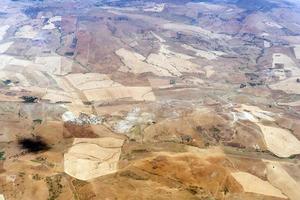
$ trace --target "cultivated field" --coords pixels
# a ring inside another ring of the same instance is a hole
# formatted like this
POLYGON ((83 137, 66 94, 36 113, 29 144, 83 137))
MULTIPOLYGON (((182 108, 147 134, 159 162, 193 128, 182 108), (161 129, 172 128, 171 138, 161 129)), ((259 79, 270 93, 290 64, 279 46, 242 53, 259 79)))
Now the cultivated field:
POLYGON ((300 4, 295 1, 220 1, 195 2, 190 0, 154 1, 141 0, 137 1, 116 0, 112 1, 79 0, 75 1, 65 0, 21 1, 1 0, 0 6, 0 200, 70 200, 126 199, 192 200, 196 199, 225 200, 299 200, 300 166, 300 100, 300 65, 299 60, 300 4))

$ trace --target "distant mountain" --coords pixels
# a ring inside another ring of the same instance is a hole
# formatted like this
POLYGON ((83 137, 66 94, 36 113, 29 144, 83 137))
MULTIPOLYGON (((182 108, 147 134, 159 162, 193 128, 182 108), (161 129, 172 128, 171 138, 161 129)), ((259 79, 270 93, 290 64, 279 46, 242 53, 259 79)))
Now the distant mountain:
MULTIPOLYGON (((274 8, 278 7, 278 4, 273 1, 265 0, 105 0, 100 2, 103 4, 111 6, 121 6, 119 7, 129 6, 133 4, 141 4, 146 2, 165 3, 184 4, 190 2, 199 2, 218 3, 225 3, 234 4, 239 7, 249 11, 258 11, 256 10, 264 11, 268 11, 274 8)), ((281 3, 283 2, 285 1, 281 1, 281 3)))
POLYGON ((238 0, 235 4, 239 7, 247 10, 254 11, 258 10, 263 11, 268 11, 278 6, 276 3, 271 2, 267 0, 238 0))

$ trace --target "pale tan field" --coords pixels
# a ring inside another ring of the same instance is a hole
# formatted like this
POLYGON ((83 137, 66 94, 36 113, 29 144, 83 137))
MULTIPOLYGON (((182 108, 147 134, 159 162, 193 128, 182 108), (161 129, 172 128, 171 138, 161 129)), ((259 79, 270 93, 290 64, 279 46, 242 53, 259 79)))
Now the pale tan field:
POLYGON ((165 6, 165 4, 163 3, 159 4, 153 3, 155 4, 151 4, 144 8, 142 9, 146 12, 162 12, 164 10, 165 6))
POLYGON ((108 76, 104 74, 94 73, 89 73, 83 74, 77 73, 75 74, 70 74, 66 76, 66 79, 76 88, 80 90, 87 90, 100 88, 113 87, 118 87, 122 85, 111 80, 108 76))
POLYGON ((300 94, 300 90, 299 83, 296 82, 297 78, 300 78, 300 76, 296 77, 292 77, 281 81, 280 82, 269 85, 270 88, 274 90, 281 90, 289 94, 300 94))
POLYGON ((242 186, 245 192, 260 194, 262 194, 266 196, 270 196, 287 199, 287 198, 280 190, 273 186, 267 181, 265 181, 251 174, 244 172, 233 172, 235 173, 231 173, 231 174, 242 186))
POLYGON ((115 87, 99 89, 89 90, 84 91, 84 93, 86 97, 89 101, 112 101, 120 99, 128 100, 141 101, 154 101, 155 97, 152 91, 152 87, 126 87, 122 86, 120 87, 115 87))
POLYGON ((296 200, 300 199, 300 189, 299 191, 300 186, 281 166, 281 165, 277 163, 272 162, 268 164, 267 165, 267 175, 269 182, 277 188, 281 190, 287 197, 292 200, 296 200))
POLYGON ((263 120, 271 122, 275 121, 274 114, 270 112, 261 109, 255 106, 241 105, 240 107, 235 109, 240 112, 234 116, 234 121, 237 120, 236 118, 243 120, 248 120, 256 124, 261 130, 264 140, 269 151, 270 151, 279 157, 287 157, 298 154, 300 153, 300 141, 288 130, 282 128, 264 125, 259 121, 263 120))
POLYGON ((0 55, 0 69, 3 69, 9 65, 13 65, 25 67, 32 66, 34 66, 34 63, 32 61, 21 59, 16 58, 12 56, 6 55, 0 55))
POLYGON ((289 43, 294 44, 300 44, 300 37, 298 36, 294 36, 291 35, 287 36, 283 36, 282 38, 289 42, 289 43))
POLYGON ((42 98, 43 100, 47 100, 52 103, 61 102, 70 102, 77 103, 81 102, 79 97, 78 96, 75 92, 69 93, 71 92, 67 92, 56 90, 47 89, 46 92, 46 93, 42 98))
POLYGON ((58 87, 67 92, 74 92, 75 90, 75 88, 70 83, 67 79, 66 77, 63 77, 55 75, 49 75, 57 82, 55 83, 59 86, 58 87))
POLYGON ((147 62, 155 66, 158 66, 164 70, 165 70, 169 72, 169 76, 178 76, 182 75, 181 71, 187 71, 187 69, 193 67, 197 67, 197 66, 189 61, 181 59, 174 57, 168 58, 161 54, 150 54, 148 58, 147 57, 147 62), (186 67, 186 69, 183 68, 186 67))
POLYGON ((0 137, 0 142, 4 143, 5 142, 10 142, 14 140, 15 134, 14 132, 18 132, 20 129, 20 127, 16 124, 14 128, 9 128, 7 127, 11 124, 9 123, 3 123, 2 121, 1 125, 3 126, 2 131, 0 137))
POLYGON ((121 152, 121 147, 123 144, 123 140, 114 138, 101 138, 93 139, 75 138, 72 146, 64 156, 64 169, 66 173, 78 179, 83 180, 87 180, 99 177, 108 174, 116 172, 118 168, 117 166, 121 152))
POLYGON ((205 159, 205 158, 214 157, 224 157, 225 155, 222 149, 218 147, 211 147, 207 149, 203 149, 191 146, 187 146, 185 147, 188 152, 193 153, 197 156, 198 156, 205 159))
POLYGON ((300 74, 300 69, 298 68, 296 63, 288 56, 284 54, 278 53, 274 54, 273 53, 273 57, 272 68, 276 68, 276 64, 283 64, 283 68, 286 70, 290 70, 291 71, 293 76, 299 76, 300 74))
MULTIPOLYGON (((161 44, 160 50, 157 54, 155 53, 150 54, 147 58, 137 53, 124 49, 120 49, 115 53, 121 57, 126 67, 122 67, 119 71, 127 72, 131 72, 137 74, 148 72, 151 72, 156 75, 161 76, 180 76, 183 72, 190 73, 204 73, 197 64, 190 61, 194 57, 169 50, 169 46, 161 44)), ((158 37, 158 39, 163 41, 164 40, 158 37)), ((211 53, 212 55, 216 55, 213 53, 211 53)))
POLYGON ((77 116, 81 115, 79 114, 81 113, 92 114, 93 112, 92 108, 86 105, 84 105, 81 101, 79 102, 75 102, 71 104, 64 105, 63 107, 67 109, 69 111, 73 113, 77 116))
POLYGON ((263 134, 268 150, 269 150, 276 155, 280 157, 288 157, 293 155, 300 154, 300 141, 288 130, 276 127, 268 126, 263 125, 258 123, 257 125, 259 126, 263 134))
POLYGON ((0 44, 0 54, 4 53, 11 47, 14 42, 5 42, 7 43, 0 44))
POLYGON ((62 21, 62 16, 54 16, 50 18, 49 21, 49 22, 53 22, 62 21))
POLYGON ((300 45, 295 45, 294 50, 295 55, 297 59, 300 59, 300 45))
POLYGON ((36 30, 35 31, 33 27, 29 25, 24 25, 26 26, 23 26, 20 28, 19 29, 16 33, 15 36, 18 38, 35 39, 36 39, 38 35, 38 32, 36 30))
POLYGON ((10 27, 9 25, 3 25, 5 26, 1 26, 0 29, 0 41, 3 40, 4 37, 7 31, 10 27))
POLYGON ((21 102, 22 100, 18 97, 13 96, 9 96, 2 94, 0 94, 0 101, 4 101, 2 102, 6 101, 11 102, 21 102))
POLYGON ((170 23, 166 23, 165 25, 164 23, 162 27, 165 29, 180 31, 187 33, 194 34, 200 34, 205 36, 209 38, 215 38, 230 39, 230 36, 225 35, 211 32, 198 26, 186 25, 187 24, 170 23))
POLYGON ((159 42, 164 43, 167 41, 160 36, 152 31, 151 32, 151 33, 159 42))
POLYGON ((204 69, 205 69, 206 77, 209 78, 215 74, 215 71, 213 66, 205 66, 204 69))
POLYGON ((47 24, 41 29, 46 30, 51 30, 56 28, 54 24, 52 23, 48 23, 50 24, 47 24))
POLYGON ((298 101, 291 102, 285 103, 277 103, 280 105, 292 106, 292 107, 296 106, 294 107, 300 106, 300 100, 298 101))
POLYGON ((300 65, 300 37, 296 35, 300 30, 298 8, 280 1, 256 1, 254 5, 245 1, 226 1, 202 2, 173 0, 156 3, 144 0, 134 1, 119 0, 109 1, 76 0, 42 1, 18 1, 2 0, 0 4, 0 121, 0 200, 29 200, 36 199, 67 200, 71 199, 90 200, 106 199, 133 200, 192 200, 196 199, 215 200, 299 200, 299 162, 300 148, 299 91, 300 65))
POLYGON ((283 27, 275 22, 271 21, 264 21, 264 24, 270 27, 274 27, 279 29, 283 27))
POLYGON ((125 49, 118 49, 120 50, 116 51, 116 54, 121 57, 125 67, 122 67, 118 70, 125 72, 129 72, 137 74, 149 72, 151 72, 156 75, 167 76, 171 76, 171 74, 166 69, 157 67, 157 66, 149 64, 150 63, 145 62, 145 60, 146 58, 139 54, 125 49))
POLYGON ((55 24, 52 22, 59 22, 63 19, 62 18, 61 16, 53 16, 55 17, 52 17, 48 20, 47 24, 42 27, 42 29, 47 30, 51 30, 56 28, 55 24))
POLYGON ((270 48, 271 46, 270 42, 266 41, 264 41, 264 47, 266 48, 270 48))
POLYGON ((147 59, 147 62, 155 66, 157 66, 168 71, 172 76, 178 76, 183 75, 181 74, 185 72, 188 73, 204 73, 197 64, 194 63, 190 61, 193 57, 183 54, 169 50, 169 46, 161 44, 161 46, 158 54, 154 54, 154 53, 150 54, 147 59))
POLYGON ((191 2, 187 3, 187 8, 191 9, 195 9, 196 7, 196 10, 199 9, 206 11, 217 11, 224 12, 226 9, 226 7, 221 5, 212 4, 204 2, 191 2))
POLYGON ((19 81, 20 85, 24 86, 27 87, 25 86, 30 86, 30 84, 27 79, 23 74, 19 73, 11 72, 12 71, 1 70, 0 73, 0 79, 4 80, 6 79, 15 80, 19 81))
POLYGON ((0 60, 1 58, 0 65, 0 69, 3 69, 11 65, 14 66, 18 66, 33 70, 45 71, 51 74, 62 75, 64 75, 68 73, 72 70, 72 64, 74 63, 67 58, 59 56, 35 57, 37 58, 33 61, 31 60, 19 59, 9 55, 0 55, 0 60))
POLYGON ((174 87, 170 84, 170 80, 169 79, 157 78, 148 78, 148 80, 152 88, 167 88, 174 87))
POLYGON ((286 79, 287 77, 285 71, 285 69, 274 69, 273 72, 276 77, 278 77, 278 78, 280 81, 286 79))
POLYGON ((294 67, 295 65, 294 61, 291 58, 284 54, 278 53, 274 54, 273 55, 273 59, 272 66, 273 68, 277 67, 274 65, 278 64, 282 64, 286 65, 283 67, 294 67))
POLYGON ((57 56, 48 56, 46 57, 36 57, 35 61, 35 65, 36 64, 42 67, 42 68, 38 70, 50 72, 50 74, 61 75, 65 75, 71 72, 72 70, 73 61, 72 61, 65 57, 57 56))
POLYGON ((181 46, 186 49, 194 52, 196 56, 202 57, 207 59, 210 60, 214 60, 218 58, 219 56, 226 55, 226 53, 219 51, 206 51, 194 48, 194 47, 184 44, 181 46))
POLYGON ((242 113, 245 117, 245 119, 247 119, 255 123, 259 122, 259 119, 261 119, 269 121, 274 121, 276 120, 272 117, 274 114, 270 112, 262 110, 262 109, 256 106, 252 106, 243 104, 239 107, 234 109, 242 113))

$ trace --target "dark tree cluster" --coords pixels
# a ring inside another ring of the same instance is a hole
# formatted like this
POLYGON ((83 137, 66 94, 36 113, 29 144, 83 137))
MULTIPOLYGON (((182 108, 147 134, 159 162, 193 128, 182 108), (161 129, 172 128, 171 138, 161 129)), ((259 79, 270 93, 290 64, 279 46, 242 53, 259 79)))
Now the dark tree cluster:
POLYGON ((36 137, 34 138, 23 138, 18 141, 20 147, 28 152, 33 153, 37 153, 42 151, 46 151, 50 149, 49 145, 45 142, 40 137, 36 137))
POLYGON ((36 103, 38 101, 38 97, 32 96, 22 96, 21 99, 23 99, 25 103, 36 103))

